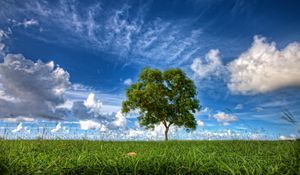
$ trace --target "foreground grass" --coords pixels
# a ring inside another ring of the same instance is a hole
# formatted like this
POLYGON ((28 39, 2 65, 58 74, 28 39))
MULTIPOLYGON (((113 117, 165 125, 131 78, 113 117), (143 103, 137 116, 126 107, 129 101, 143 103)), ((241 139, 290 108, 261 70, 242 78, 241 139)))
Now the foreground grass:
POLYGON ((283 141, 171 141, 167 143, 163 142, 110 142, 88 141, 39 140, 33 141, 6 141, 2 140, 0 143, 0 174, 300 174, 299 161, 299 157, 300 147, 299 142, 283 141), (132 151, 137 152, 136 156, 131 157, 126 154, 132 151))

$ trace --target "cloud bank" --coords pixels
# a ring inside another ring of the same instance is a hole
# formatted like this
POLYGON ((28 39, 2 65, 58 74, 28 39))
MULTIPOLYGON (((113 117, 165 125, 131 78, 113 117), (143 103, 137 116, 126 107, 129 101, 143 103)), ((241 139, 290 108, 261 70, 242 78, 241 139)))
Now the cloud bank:
POLYGON ((265 37, 255 36, 251 47, 237 58, 225 65, 222 62, 219 55, 219 50, 213 49, 208 52, 205 57, 205 63, 199 58, 194 59, 194 60, 190 67, 197 76, 201 79, 214 75, 217 76, 224 76, 222 77, 227 82, 227 86, 231 93, 236 94, 253 94, 264 93, 288 87, 300 87, 300 44, 296 42, 290 43, 284 48, 280 50, 276 48, 276 43, 274 42, 268 43, 265 37))
POLYGON ((300 86, 300 44, 296 42, 288 44, 283 50, 277 50, 275 42, 268 43, 264 37, 255 36, 251 47, 245 52, 240 55, 240 57, 229 63, 228 68, 230 75, 230 79, 228 85, 229 90, 234 93, 248 94, 263 93, 287 87, 300 86))
MULTIPOLYGON (((90 93, 85 100, 75 101, 71 99, 66 99, 65 96, 71 85, 68 72, 57 66, 52 62, 45 63, 39 60, 35 62, 29 59, 26 59, 22 54, 7 54, 0 65, 0 119, 3 120, 13 122, 21 122, 33 121, 36 119, 58 120, 71 118, 80 120, 81 129, 99 129, 103 130, 103 128, 114 129, 124 128, 127 124, 127 119, 120 111, 107 113, 102 110, 103 105, 101 101, 97 99, 95 93, 90 93)), ((50 131, 56 133, 60 131, 68 131, 58 123, 55 128, 50 131)))
POLYGON ((44 63, 39 60, 36 62, 31 61, 20 54, 9 54, 4 57, 4 61, 0 65, 0 117, 18 117, 22 116, 27 117, 41 117, 49 119, 54 119, 58 117, 62 117, 64 114, 59 111, 56 107, 64 102, 63 94, 70 85, 69 78, 69 74, 64 70, 53 63, 54 62, 44 63))
POLYGON ((120 111, 116 112, 107 113, 101 110, 103 106, 101 101, 97 99, 94 93, 90 93, 87 98, 86 100, 73 102, 73 104, 71 110, 73 116, 80 120, 80 124, 82 129, 85 130, 88 128, 95 130, 104 128, 113 130, 116 129, 120 129, 124 128, 127 124, 127 120, 126 118, 120 111))

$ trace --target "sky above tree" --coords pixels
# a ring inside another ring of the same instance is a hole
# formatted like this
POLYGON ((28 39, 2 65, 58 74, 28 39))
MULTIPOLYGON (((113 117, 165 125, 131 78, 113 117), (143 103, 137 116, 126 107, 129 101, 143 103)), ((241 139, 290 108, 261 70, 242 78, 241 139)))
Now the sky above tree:
POLYGON ((132 1, 80 1, 76 0, 38 1, 24 1, 2 0, 0 4, 0 132, 15 137, 33 138, 43 130, 52 137, 74 138, 86 137, 90 138, 129 139, 163 139, 163 126, 158 126, 152 131, 146 131, 137 124, 137 113, 133 112, 125 116, 120 111, 122 102, 125 98, 125 89, 136 81, 142 68, 147 67, 163 69, 180 67, 195 83, 202 110, 194 114, 198 124, 197 130, 192 133, 186 133, 183 129, 173 128, 170 138, 189 139, 226 139, 235 138, 258 139, 283 139, 297 136, 297 128, 281 118, 284 111, 288 110, 300 122, 300 115, 300 5, 300 1, 268 1, 224 0, 210 1, 206 0, 132 1))

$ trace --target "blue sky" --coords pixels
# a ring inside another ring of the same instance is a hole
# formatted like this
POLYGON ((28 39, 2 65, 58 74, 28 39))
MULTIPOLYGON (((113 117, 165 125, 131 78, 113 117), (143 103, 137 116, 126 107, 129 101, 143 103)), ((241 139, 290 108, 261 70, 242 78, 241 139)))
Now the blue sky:
POLYGON ((41 133, 43 127, 47 136, 68 138, 77 137, 120 139, 160 139, 162 127, 158 126, 154 131, 146 131, 137 125, 135 113, 125 116, 120 113, 121 104, 125 97, 125 88, 136 80, 141 69, 147 66, 163 70, 169 68, 180 67, 195 82, 202 110, 195 115, 199 125, 195 132, 187 133, 182 129, 174 129, 170 136, 175 139, 228 139, 232 138, 255 139, 277 139, 297 136, 297 127, 281 119, 283 111, 287 109, 300 121, 300 29, 300 1, 248 1, 244 0, 228 1, 222 0, 210 1, 206 0, 168 1, 71 1, 64 0, 52 1, 24 1, 2 0, 0 6, 0 131, 14 138, 20 136, 32 138, 41 133))

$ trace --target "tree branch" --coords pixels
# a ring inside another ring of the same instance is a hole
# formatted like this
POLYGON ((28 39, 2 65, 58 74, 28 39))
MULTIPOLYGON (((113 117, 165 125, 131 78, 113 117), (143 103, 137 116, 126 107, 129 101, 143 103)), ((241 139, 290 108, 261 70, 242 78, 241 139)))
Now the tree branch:
POLYGON ((165 120, 162 121, 164 126, 167 128, 168 128, 167 124, 165 120))
POLYGON ((168 129, 173 123, 171 121, 167 126, 168 129))

